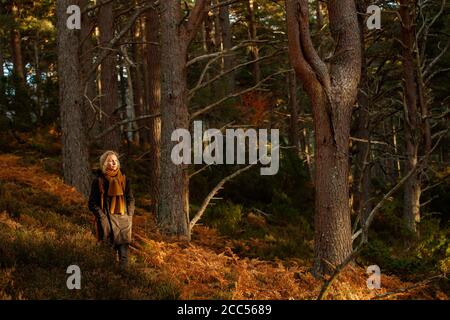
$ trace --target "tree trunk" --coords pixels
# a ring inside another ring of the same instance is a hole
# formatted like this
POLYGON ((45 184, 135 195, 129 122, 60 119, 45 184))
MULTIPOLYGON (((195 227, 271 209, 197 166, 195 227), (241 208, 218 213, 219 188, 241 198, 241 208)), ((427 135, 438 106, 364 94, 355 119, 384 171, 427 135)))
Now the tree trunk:
POLYGON ((417 71, 418 101, 420 106, 420 110, 422 121, 422 127, 424 143, 424 148, 423 153, 428 161, 432 147, 431 127, 430 122, 430 117, 428 105, 427 101, 426 92, 422 71, 420 67, 420 63, 421 59, 420 60, 418 56, 416 67, 417 71))
MULTIPOLYGON (((124 66, 126 71, 127 77, 125 78, 122 70, 120 73, 121 81, 126 82, 124 85, 125 89, 123 93, 123 97, 125 105, 127 112, 127 119, 132 119, 136 118, 136 111, 134 103, 135 100, 134 95, 134 89, 132 75, 132 70, 131 72, 132 67, 130 63, 124 57, 123 62, 123 68, 124 66)), ((138 125, 134 122, 129 122, 127 125, 127 144, 129 147, 132 142, 138 144, 138 125)), ((125 47, 123 50, 127 50, 125 47)))
MULTIPOLYGON (((220 51, 224 49, 224 46, 222 36, 222 28, 220 14, 220 6, 217 12, 209 11, 212 15, 214 22, 213 37, 211 37, 211 45, 209 49, 209 53, 220 51)), ((228 92, 226 81, 226 77, 224 77, 222 81, 217 81, 213 83, 213 97, 220 98, 224 97, 228 92)), ((224 70, 224 57, 221 57, 220 62, 217 69, 223 72, 224 70)), ((220 1, 215 0, 211 2, 214 5, 218 5, 220 1)), ((205 17, 205 21, 210 20, 212 23, 212 19, 209 19, 210 15, 209 14, 205 17)))
POLYGON ((190 13, 187 21, 182 21, 180 4, 179 0, 168 0, 162 3, 160 28, 165 31, 161 33, 161 119, 161 159, 160 194, 157 221, 160 228, 163 233, 176 236, 183 239, 190 240, 189 216, 189 178, 186 164, 176 165, 171 161, 171 151, 175 143, 171 141, 171 136, 175 129, 189 129, 189 118, 187 102, 186 64, 187 60, 187 48, 192 41, 204 18, 207 0, 197 0, 194 7, 190 13))
POLYGON ((37 33, 36 38, 33 42, 34 59, 35 77, 35 93, 38 112, 38 116, 41 122, 43 116, 44 110, 44 106, 41 87, 42 85, 41 69, 40 64, 41 64, 40 60, 40 56, 41 54, 39 48, 39 33, 38 35, 37 33))
MULTIPOLYGON (((371 209, 369 201, 370 195, 370 169, 369 165, 370 155, 370 147, 368 142, 355 142, 356 146, 356 152, 354 165, 353 184, 353 209, 364 226, 365 220, 371 209)), ((370 136, 369 133, 369 122, 370 117, 369 110, 369 88, 367 74, 365 48, 365 21, 364 16, 361 14, 358 17, 361 48, 361 76, 357 98, 359 108, 356 113, 355 121, 356 127, 355 137, 368 141, 370 136)), ((362 0, 357 3, 359 13, 366 13, 366 9, 365 1, 362 0)))
MULTIPOLYGON (((405 130, 406 158, 405 173, 407 173, 417 165, 418 157, 418 123, 417 118, 418 114, 417 101, 417 90, 415 74, 415 62, 414 58, 415 36, 414 18, 415 16, 415 5, 414 1, 406 0, 401 0, 399 12, 402 20, 402 25, 401 29, 402 33, 403 52, 402 56, 403 60, 404 93, 405 113, 405 130)), ((405 182, 404 203, 404 208, 403 217, 406 228, 413 232, 417 232, 416 223, 420 222, 420 201, 421 187, 418 173, 416 172, 405 182)))
MULTIPOLYGON (((386 160, 387 164, 386 167, 389 169, 393 169, 388 171, 390 175, 389 177, 391 184, 395 184, 401 176, 401 165, 399 155, 398 132, 398 127, 396 127, 396 123, 397 118, 393 117, 389 123, 383 122, 384 126, 388 125, 391 133, 392 139, 392 144, 394 148, 394 153, 392 157, 386 160)), ((387 136, 387 130, 385 130, 384 135, 387 136)))
MULTIPOLYGON (((228 5, 220 6, 219 13, 219 17, 223 50, 228 50, 232 48, 232 35, 231 30, 229 13, 229 9, 228 5)), ((234 72, 232 72, 226 76, 226 88, 225 95, 234 91, 234 86, 235 76, 234 72)), ((223 71, 229 71, 233 66, 233 62, 234 60, 232 55, 226 55, 223 59, 223 71)))
MULTIPOLYGON (((119 95, 120 107, 123 113, 123 119, 134 119, 134 110, 130 108, 127 102, 128 97, 127 92, 133 100, 132 86, 128 87, 128 85, 131 83, 127 81, 130 80, 129 66, 125 65, 129 62, 124 62, 125 59, 120 59, 122 60, 119 66, 118 76, 119 78, 119 84, 118 88, 120 93, 119 95), (127 79, 125 79, 124 66, 127 71, 127 79)), ((132 140, 133 121, 124 125, 124 137, 127 142, 127 147, 129 144, 132 140)), ((123 49, 126 50, 126 48, 123 49)))
MULTIPOLYGON (((148 67, 147 78, 148 78, 147 99, 149 114, 153 114, 160 113, 161 97, 161 58, 159 45, 160 41, 160 24, 158 12, 150 8, 146 15, 146 63, 148 67)), ((152 201, 151 212, 156 212, 158 207, 159 191, 160 164, 161 150, 161 120, 158 116, 148 120, 149 131, 148 132, 150 151, 149 171, 150 171, 149 181, 150 185, 150 197, 152 201)))
MULTIPOLYGON (((247 16, 249 31, 249 39, 252 41, 257 41, 257 28, 255 18, 255 0, 247 0, 246 4, 247 6, 247 10, 248 16, 247 16)), ((254 83, 259 83, 261 78, 261 73, 259 61, 252 64, 252 70, 254 81, 254 83)), ((253 43, 250 47, 251 60, 255 60, 259 58, 259 51, 257 43, 253 43)))
POLYGON ((312 159, 311 144, 310 133, 307 127, 305 125, 302 130, 302 133, 300 141, 302 150, 302 154, 304 155, 308 169, 309 176, 311 180, 311 183, 314 184, 314 164, 312 159))
POLYGON ((328 7, 331 33, 336 43, 335 57, 330 60, 331 64, 329 67, 321 60, 312 44, 309 28, 308 0, 287 0, 286 5, 288 28, 289 56, 293 66, 312 102, 315 133, 315 191, 315 252, 314 273, 318 275, 331 273, 335 267, 344 261, 352 251, 352 241, 349 200, 349 143, 352 108, 356 98, 361 68, 361 51, 356 10, 354 0, 329 0, 328 7))
MULTIPOLYGON (((137 118, 145 114, 144 107, 144 96, 142 71, 143 59, 142 50, 143 46, 138 43, 132 43, 132 59, 135 63, 135 67, 130 70, 132 82, 133 92, 133 101, 135 113, 137 118)), ((146 148, 146 145, 148 145, 147 135, 146 120, 141 120, 137 122, 137 127, 141 129, 135 133, 136 143, 142 147, 146 148)), ((142 32, 141 23, 138 19, 138 21, 132 29, 133 40, 138 42, 142 40, 142 32)))
MULTIPOLYGON (((91 75, 88 73, 91 71, 93 64, 94 42, 92 38, 91 30, 93 25, 92 21, 88 14, 84 13, 82 16, 81 30, 81 34, 80 38, 81 42, 81 56, 82 58, 81 63, 82 77, 83 99, 83 108, 85 116, 83 118, 88 138, 90 140, 100 133, 99 117, 97 108, 100 106, 94 101, 97 94, 96 89, 96 84, 95 73, 91 75)), ((89 0, 82 0, 82 9, 88 6, 90 2, 89 0)))
MULTIPOLYGON (((102 110, 106 113, 104 124, 105 125, 104 130, 115 124, 120 118, 119 111, 117 85, 116 58, 116 54, 112 51, 103 61, 101 65, 101 71, 100 75, 101 81, 100 101, 102 110)), ((114 36, 114 25, 113 2, 108 2, 101 6, 99 11, 98 22, 100 33, 100 44, 101 48, 106 48, 114 36)), ((103 142, 103 148, 119 151, 121 144, 121 132, 120 127, 118 127, 105 136, 103 142)))
POLYGON ((86 196, 89 194, 90 183, 89 179, 90 175, 88 155, 88 151, 83 123, 83 110, 81 76, 81 68, 78 53, 80 42, 78 37, 77 30, 69 30, 66 26, 67 13, 66 12, 68 6, 77 3, 73 0, 57 0, 57 9, 58 69, 59 85, 60 113, 62 136, 62 151, 64 178, 65 182, 73 186, 86 196))
POLYGON ((297 89, 295 72, 290 72, 288 75, 289 100, 290 117, 289 134, 290 139, 290 144, 295 147, 298 154, 299 148, 299 140, 298 117, 298 108, 297 89))
POLYGON ((3 77, 4 72, 3 69, 4 61, 3 50, 3 46, 0 38, 0 77, 3 77))
POLYGON ((3 64, 4 66, 4 49, 2 39, 0 39, 0 81, 4 75, 3 64))
MULTIPOLYGON (((2 3, 6 11, 10 11, 12 23, 10 27, 9 39, 9 43, 11 48, 11 58, 13 65, 13 73, 20 86, 25 87, 25 70, 23 60, 22 50, 21 45, 21 37, 20 33, 18 29, 18 23, 17 21, 19 13, 19 9, 18 4, 14 1, 10 1, 10 4, 2 3)), ((4 14, 8 14, 7 12, 4 14)))
POLYGON ((180 3, 176 0, 169 0, 162 3, 161 20, 161 30, 165 30, 161 34, 161 88, 162 92, 161 103, 162 107, 161 112, 161 156, 163 160, 161 164, 160 191, 160 204, 157 217, 159 228, 164 234, 173 235, 190 240, 189 227, 189 201, 187 165, 175 165, 171 159, 171 152, 173 145, 171 138, 172 132, 179 128, 188 128, 189 124, 186 100, 186 61, 187 47, 179 32, 178 24, 180 20, 180 3))
POLYGON ((21 38, 20 33, 17 29, 12 29, 10 34, 11 40, 11 49, 13 65, 13 71, 15 75, 19 81, 21 85, 25 86, 25 71, 23 62, 23 58, 21 46, 21 38))
POLYGON ((323 25, 323 16, 322 11, 321 0, 316 0, 316 4, 315 2, 316 8, 316 15, 317 31, 319 31, 322 29, 323 25))
POLYGON ((5 100, 5 95, 4 76, 4 50, 2 39, 0 37, 0 104, 3 104, 5 100))
MULTIPOLYGON (((203 27, 204 28, 203 47, 205 54, 211 54, 216 51, 214 37, 214 33, 217 33, 217 24, 215 32, 213 32, 213 16, 207 15, 204 20, 203 27)), ((217 96, 222 97, 224 93, 221 86, 216 82, 206 88, 205 94, 209 100, 217 96)), ((206 81, 210 80, 211 76, 211 69, 206 71, 206 78, 205 76, 206 81)))
POLYGON ((321 95, 316 99, 312 99, 314 107, 313 115, 315 120, 315 142, 316 146, 315 159, 315 232, 315 259, 314 270, 315 274, 329 273, 334 270, 332 266, 336 266, 343 262, 352 251, 350 211, 349 202, 349 180, 348 148, 351 114, 351 110, 345 105, 336 111, 336 119, 340 119, 335 134, 330 130, 329 121, 326 117, 327 100, 325 96, 321 95), (333 144, 333 137, 336 137, 336 145, 333 144))

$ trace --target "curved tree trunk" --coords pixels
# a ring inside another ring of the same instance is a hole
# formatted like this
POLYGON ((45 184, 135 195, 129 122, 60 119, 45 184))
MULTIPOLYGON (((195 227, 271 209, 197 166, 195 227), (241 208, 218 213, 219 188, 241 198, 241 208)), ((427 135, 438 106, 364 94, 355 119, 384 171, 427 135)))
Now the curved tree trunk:
POLYGON ((329 0, 328 7, 331 34, 336 43, 335 56, 331 58, 329 67, 321 60, 312 44, 309 28, 308 0, 287 0, 286 5, 288 28, 289 54, 291 62, 312 102, 315 134, 315 175, 314 180, 316 192, 315 197, 315 254, 314 271, 316 275, 331 273, 337 265, 343 262, 352 251, 351 227, 349 199, 349 143, 352 108, 356 98, 361 66, 361 51, 356 10, 354 0, 329 0))

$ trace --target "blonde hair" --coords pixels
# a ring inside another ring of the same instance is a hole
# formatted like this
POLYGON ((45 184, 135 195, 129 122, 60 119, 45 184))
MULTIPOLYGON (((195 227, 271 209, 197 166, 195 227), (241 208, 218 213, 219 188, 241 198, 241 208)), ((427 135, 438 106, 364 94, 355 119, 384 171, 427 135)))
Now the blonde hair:
POLYGON ((119 154, 112 150, 109 150, 105 152, 100 156, 100 162, 99 160, 100 168, 103 171, 101 172, 105 172, 105 165, 106 161, 110 155, 114 155, 117 157, 118 163, 118 167, 120 170, 120 167, 119 154))

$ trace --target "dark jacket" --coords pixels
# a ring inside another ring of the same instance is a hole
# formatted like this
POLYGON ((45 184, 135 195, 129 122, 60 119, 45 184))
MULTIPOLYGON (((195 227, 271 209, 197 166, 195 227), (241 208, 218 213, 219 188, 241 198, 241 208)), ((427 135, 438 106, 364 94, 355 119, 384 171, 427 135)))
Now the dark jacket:
POLYGON ((107 196, 107 191, 109 187, 109 182, 104 176, 102 170, 95 170, 95 177, 92 182, 88 205, 90 211, 94 214, 97 219, 97 230, 99 240, 108 240, 115 245, 120 244, 131 243, 131 238, 132 218, 135 208, 135 200, 131 188, 130 180, 122 170, 122 174, 125 175, 126 179, 124 194, 126 212, 123 216, 116 214, 110 214, 110 197, 107 196), (103 195, 104 211, 101 210, 101 194, 99 184, 102 180, 104 193, 103 195))

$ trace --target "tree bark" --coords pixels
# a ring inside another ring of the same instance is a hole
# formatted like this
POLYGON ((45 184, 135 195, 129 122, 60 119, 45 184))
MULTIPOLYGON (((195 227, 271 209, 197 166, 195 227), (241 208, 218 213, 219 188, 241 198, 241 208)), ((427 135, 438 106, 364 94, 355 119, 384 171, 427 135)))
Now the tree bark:
POLYGON ((1 80, 4 75, 4 71, 3 69, 4 61, 4 49, 2 39, 0 39, 0 78, 1 80))
POLYGON ((13 64, 13 72, 22 87, 25 87, 25 70, 23 61, 23 57, 21 45, 21 37, 20 32, 18 29, 16 20, 19 10, 18 5, 14 0, 11 5, 11 9, 13 21, 13 26, 11 27, 10 38, 11 52, 11 56, 13 64))
POLYGON ((44 104, 42 103, 43 99, 41 92, 42 92, 41 88, 42 84, 41 69, 40 64, 41 64, 40 60, 40 56, 41 54, 39 48, 39 33, 38 35, 37 33, 36 38, 33 42, 34 59, 35 87, 35 93, 37 105, 39 119, 42 120, 43 115, 44 111, 44 104))
POLYGON ((90 183, 89 179, 90 175, 87 145, 83 123, 83 109, 81 77, 81 67, 78 53, 80 44, 79 35, 77 30, 69 30, 66 26, 66 21, 67 17, 66 10, 69 5, 78 4, 76 0, 57 0, 57 28, 58 50, 58 72, 59 82, 60 116, 62 135, 62 151, 64 178, 65 182, 73 186, 86 197, 89 193, 90 183))
MULTIPOLYGON (((144 106, 144 102, 143 77, 143 53, 142 55, 143 46, 135 42, 132 46, 132 58, 135 63, 135 67, 131 69, 131 77, 133 85, 133 89, 134 109, 137 118, 145 114, 144 106)), ((143 128, 137 131, 135 136, 139 145, 145 148, 148 144, 148 137, 146 125, 146 120, 141 120, 137 122, 139 128, 143 128)), ((134 28, 132 28, 132 33, 134 37, 135 41, 139 41, 143 39, 142 33, 141 23, 139 19, 134 28)))
MULTIPOLYGON (((102 110, 106 113, 103 124, 106 126, 103 129, 110 127, 120 120, 117 87, 117 76, 116 67, 117 61, 115 52, 111 52, 102 62, 100 75, 101 81, 100 101, 102 110)), ((114 36, 114 25, 113 2, 107 2, 99 8, 98 22, 100 33, 100 46, 102 50, 108 50, 106 48, 114 36)), ((121 145, 121 132, 120 127, 118 127, 103 138, 103 149, 109 149, 118 151, 121 145)))
MULTIPOLYGON (((248 16, 247 16, 249 32, 249 38, 252 42, 257 40, 257 28, 255 18, 255 0, 247 0, 246 4, 248 16)), ((261 73, 260 66, 259 62, 254 62, 252 65, 252 70, 254 81, 254 83, 259 83, 261 78, 261 73)), ((259 50, 257 44, 253 43, 250 47, 250 51, 251 59, 255 60, 259 58, 259 50)))
POLYGON ((315 201, 315 251, 314 274, 319 275, 331 273, 335 267, 343 262, 352 253, 352 247, 349 199, 349 143, 352 108, 356 98, 361 68, 361 51, 356 10, 354 0, 329 0, 328 7, 331 33, 335 41, 336 49, 328 67, 319 57, 313 46, 309 32, 308 0, 286 0, 288 31, 289 55, 292 64, 312 102, 315 133, 315 186, 316 190, 315 201))
MULTIPOLYGON (((214 23, 213 25, 214 17, 208 14, 205 17, 203 24, 203 49, 206 54, 210 54, 216 51, 216 45, 221 45, 217 41, 217 36, 213 36, 218 32, 217 25, 215 25, 216 29, 214 31, 214 23)), ((222 97, 224 93, 221 86, 216 83, 212 83, 214 84, 205 88, 205 95, 210 99, 216 96, 222 97)), ((211 77, 211 70, 206 70, 206 81, 209 81, 211 77)))
POLYGON ((21 84, 25 86, 25 74, 23 62, 23 58, 21 46, 21 38, 20 33, 17 29, 12 29, 10 34, 11 38, 11 47, 13 66, 13 71, 15 75, 20 82, 21 84))
POLYGON ((297 154, 299 150, 299 139, 298 116, 298 109, 297 88, 295 72, 290 72, 288 75, 289 100, 290 118, 289 130, 290 144, 296 148, 297 154))
MULTIPOLYGON (((418 157, 418 126, 417 89, 415 73, 415 61, 414 57, 415 37, 414 16, 415 18, 415 5, 414 1, 408 0, 401 0, 399 12, 402 20, 401 33, 402 31, 401 39, 404 47, 402 55, 404 84, 403 89, 404 93, 405 113, 405 131, 406 159, 405 172, 409 172, 417 165, 418 157)), ((416 224, 420 221, 420 199, 421 189, 419 175, 416 171, 405 183, 404 202, 404 210, 403 215, 405 226, 409 231, 417 232, 416 224)))
MULTIPOLYGON (((354 157, 353 192, 353 208, 363 225, 368 214, 371 210, 369 201, 370 195, 370 169, 369 165, 370 155, 370 145, 366 142, 355 142, 356 146, 356 153, 354 157)), ((369 111, 369 89, 367 73, 365 49, 365 20, 363 15, 366 11, 367 7, 364 0, 357 1, 358 10, 360 14, 358 15, 359 29, 361 48, 361 76, 357 98, 359 108, 358 109, 355 116, 356 131, 354 136, 363 140, 368 141, 370 136, 369 131, 370 116, 369 111)))
MULTIPOLYGON (((146 63, 148 67, 147 78, 148 78, 147 99, 149 114, 153 114, 160 113, 161 97, 161 59, 159 43, 160 43, 160 24, 158 12, 150 8, 146 15, 146 63)), ((160 174, 161 140, 161 120, 158 116, 148 120, 148 139, 150 150, 150 157, 149 168, 150 174, 149 178, 150 188, 150 197, 152 201, 151 210, 156 213, 158 207, 159 191, 159 187, 158 183, 160 174)))
POLYGON ((386 136, 390 135, 392 138, 392 144, 394 148, 394 153, 391 158, 386 158, 386 165, 389 176, 388 177, 391 183, 391 184, 395 184, 401 176, 401 165, 399 155, 398 132, 398 128, 396 124, 397 117, 392 117, 388 123, 384 122, 383 123, 384 130, 383 134, 386 136), (388 129, 385 128, 388 126, 388 129))
MULTIPOLYGON (((229 7, 230 6, 226 5, 219 8, 219 17, 223 50, 228 50, 232 48, 232 37, 229 12, 229 7)), ((234 91, 235 72, 231 72, 230 74, 226 76, 226 90, 225 94, 227 94, 234 91)), ((232 55, 226 55, 223 59, 223 71, 229 71, 233 66, 234 60, 232 55)))
POLYGON ((173 235, 186 240, 190 240, 189 223, 189 184, 187 168, 187 164, 175 165, 171 160, 171 151, 174 144, 171 140, 172 131, 180 128, 189 129, 189 117, 187 105, 187 92, 186 73, 187 51, 188 46, 192 41, 204 17, 206 0, 197 0, 186 22, 181 22, 181 9, 179 0, 168 0, 161 3, 161 30, 165 30, 161 34, 161 105, 165 107, 161 108, 161 160, 160 195, 157 220, 160 229, 164 234, 173 235))
POLYGON ((4 48, 3 43, 1 38, 0 40, 0 103, 4 103, 5 99, 5 95, 4 76, 4 68, 3 70, 4 62, 4 48))
POLYGON ((306 126, 304 126, 302 132, 302 153, 304 154, 308 168, 309 175, 312 183, 314 184, 314 173, 315 169, 314 167, 314 163, 312 159, 311 146, 310 132, 306 126))
MULTIPOLYGON (((130 76, 127 76, 127 79, 125 79, 124 66, 127 71, 127 75, 129 75, 129 69, 128 62, 122 61, 126 59, 122 58, 119 65, 118 72, 119 83, 118 83, 120 107, 123 113, 123 119, 135 119, 134 108, 129 108, 127 101, 128 97, 132 99, 128 101, 133 101, 133 95, 131 83, 127 81, 130 80, 130 76)), ((126 140, 128 148, 132 139, 132 132, 134 124, 133 122, 129 122, 123 126, 124 137, 126 140)), ((126 51, 126 48, 123 49, 126 51)))
POLYGON ((322 11, 321 0, 316 0, 316 15, 317 31, 319 31, 322 29, 323 25, 323 16, 322 11))
MULTIPOLYGON (((82 15, 81 32, 80 40, 81 42, 81 58, 82 56, 81 65, 82 77, 83 99, 83 108, 85 116, 83 118, 87 136, 90 141, 91 139, 100 133, 98 109, 97 111, 95 107, 99 107, 98 103, 94 101, 97 94, 96 89, 96 83, 95 74, 91 75, 89 74, 93 65, 94 43, 91 32, 92 30, 93 22, 86 12, 82 15)), ((90 0, 82 0, 82 8, 86 8, 89 4, 90 0)))

